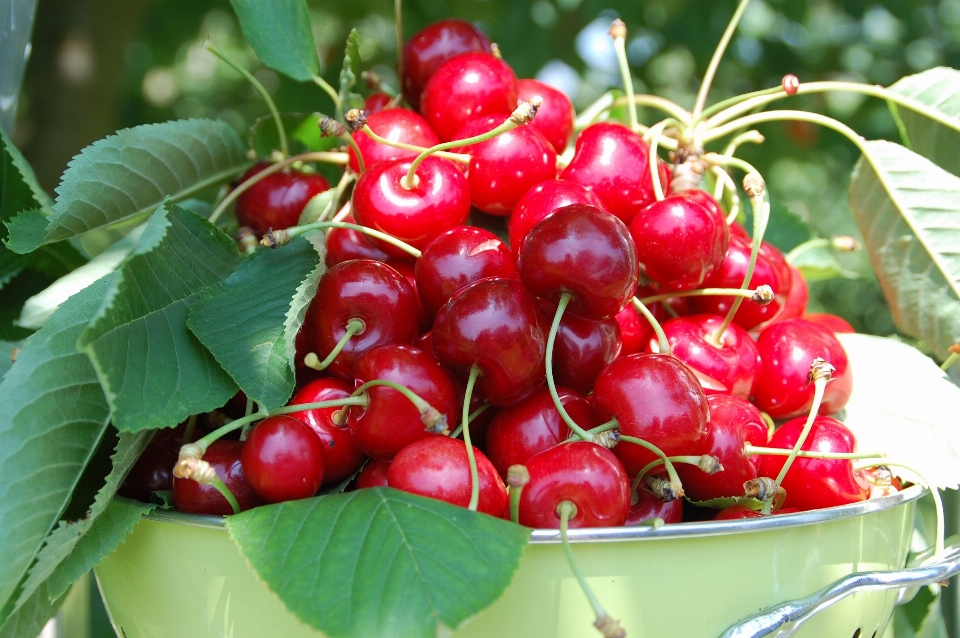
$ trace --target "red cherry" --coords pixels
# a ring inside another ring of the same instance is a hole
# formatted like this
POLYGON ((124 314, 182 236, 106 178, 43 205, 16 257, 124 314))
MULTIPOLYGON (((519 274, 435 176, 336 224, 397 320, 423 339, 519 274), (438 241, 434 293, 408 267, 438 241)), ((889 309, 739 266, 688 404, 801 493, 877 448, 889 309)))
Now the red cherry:
POLYGON ((762 513, 745 505, 739 504, 734 504, 719 511, 713 520, 719 521, 724 520, 734 520, 758 518, 762 517, 762 513))
MULTIPOLYGON (((553 354, 553 372, 556 383, 573 389, 583 394, 589 394, 592 390, 596 378, 619 354, 621 347, 618 321, 614 317, 598 320, 585 319, 566 312, 561 319, 555 340, 553 354)), ((541 308, 551 317, 556 311, 556 306, 545 300, 541 300, 541 308)))
MULTIPOLYGON (((385 261, 391 257, 369 242, 365 234, 349 228, 331 228, 326 240, 326 249, 325 264, 329 268, 339 263, 353 259, 369 259, 379 261, 385 261)), ((349 223, 357 223, 352 215, 343 220, 349 223)))
POLYGON ((530 124, 547 139, 557 153, 561 153, 566 149, 573 132, 575 117, 575 110, 569 97, 561 91, 535 79, 517 79, 518 100, 523 101, 539 97, 542 101, 535 118, 530 124))
POLYGON ((448 59, 438 67, 425 86, 421 96, 420 111, 443 142, 453 140, 457 132, 470 121, 489 114, 502 114, 504 121, 517 107, 516 77, 506 62, 486 52, 467 52, 448 59))
MULTIPOLYGON (((418 441, 407 446, 401 450, 391 464, 388 473, 389 486, 404 491, 441 500, 466 508, 470 501, 472 483, 466 448, 463 441, 441 436, 418 441)), ((478 449, 474 450, 480 487, 478 511, 500 518, 508 509, 508 499, 505 485, 491 463, 478 449)))
POLYGON ((814 396, 814 385, 808 382, 809 367, 817 357, 822 358, 835 367, 831 382, 827 384, 819 414, 834 414, 845 406, 852 391, 852 374, 845 351, 832 332, 818 325, 800 318, 773 323, 762 331, 757 342, 762 364, 754 389, 754 403, 774 419, 786 419, 805 414, 810 410, 814 396))
POLYGON ((781 310, 777 315, 775 320, 779 321, 802 316, 806 308, 809 296, 807 284, 800 270, 793 266, 788 264, 791 274, 791 283, 787 298, 781 310))
POLYGON ((172 470, 178 459, 178 447, 158 440, 159 436, 155 436, 137 460, 124 480, 119 491, 120 495, 146 503, 150 502, 152 493, 156 491, 171 490, 173 477, 172 470))
POLYGON ((418 108, 422 91, 439 65, 451 57, 469 51, 483 51, 488 53, 492 50, 490 40, 481 30, 472 24, 463 20, 452 18, 434 22, 416 33, 407 40, 403 49, 403 72, 402 83, 404 96, 414 108, 418 108))
MULTIPOLYGON (((848 459, 823 459, 796 457, 780 485, 787 491, 784 506, 807 510, 846 504, 865 500, 869 491, 857 481, 853 468, 853 462, 848 459)), ((830 417, 817 416, 801 449, 807 451, 851 453, 855 450, 854 436, 842 423, 830 417)), ((769 446, 785 449, 793 449, 806 423, 806 417, 799 417, 783 424, 772 437, 769 446)), ((784 465, 787 457, 760 455, 760 472, 762 476, 777 477, 784 465)))
MULTIPOLYGON (((355 445, 346 424, 347 411, 345 407, 332 407, 292 413, 288 415, 302 421, 311 428, 323 443, 325 463, 324 482, 329 483, 340 482, 350 476, 362 466, 366 457, 355 445)), ((298 391, 288 403, 292 405, 336 400, 348 397, 352 394, 353 385, 344 380, 331 377, 324 377, 310 382, 298 391)))
POLYGON ((508 227, 509 241, 515 255, 519 254, 522 242, 531 228, 539 221, 557 209, 572 204, 586 204, 605 211, 604 204, 597 195, 582 185, 566 180, 553 179, 541 183, 528 190, 519 201, 509 219, 508 227))
POLYGON ((364 110, 371 114, 376 113, 386 108, 393 98, 388 94, 381 91, 377 91, 366 96, 364 100, 364 110))
POLYGON ((354 485, 354 489, 361 489, 377 487, 388 487, 388 474, 390 462, 373 459, 369 459, 357 476, 354 485))
MULTIPOLYGON (((653 334, 653 329, 650 323, 636 308, 633 304, 629 303, 615 318, 619 325, 621 336, 621 347, 620 356, 635 354, 647 351, 650 339, 653 334)), ((659 322, 665 322, 668 316, 661 303, 647 304, 648 309, 659 322)), ((638 290, 635 296, 642 297, 653 291, 648 288, 644 291, 638 290)))
MULTIPOLYGON (((271 229, 282 229, 295 226, 307 202, 316 195, 329 189, 329 185, 325 178, 315 173, 306 173, 290 170, 283 170, 269 175, 257 182, 238 197, 235 206, 238 223, 242 226, 248 226, 261 235, 265 234, 271 229)), ((238 183, 242 183, 271 165, 266 163, 258 163, 248 170, 240 179, 238 183)))
MULTIPOLYGON (((726 213, 714 197, 702 189, 691 189, 681 193, 685 198, 698 204, 704 208, 713 215, 721 218, 726 219, 726 213)), ((744 237, 750 238, 746 234, 744 230, 744 237)), ((736 226, 742 229, 738 223, 736 226)), ((732 232, 732 229, 727 229, 732 232)))
MULTIPOLYGON (((522 126, 500 134, 492 139, 465 147, 455 149, 456 152, 469 153, 471 157, 468 173, 471 201, 476 208, 489 214, 503 216, 510 215, 523 195, 532 187, 539 183, 556 177, 556 153, 546 138, 536 129, 531 126, 522 126)), ((465 139, 488 132, 503 123, 507 115, 497 113, 473 119, 455 133, 454 139, 465 139)))
POLYGON ((625 526, 635 526, 655 518, 660 518, 667 524, 682 522, 683 514, 683 500, 679 499, 663 502, 645 485, 641 484, 630 507, 628 516, 625 522, 625 526))
MULTIPOLYGON (((559 178, 579 183, 596 193, 605 204, 605 209, 629 224, 637 213, 655 200, 649 165, 649 147, 641 137, 622 124, 610 122, 603 122, 587 126, 577 137, 574 157, 559 178)), ((659 167, 661 183, 667 193, 669 180, 667 168, 661 163, 659 167)))
POLYGON ((519 521, 521 525, 537 528, 558 528, 561 522, 556 507, 563 501, 572 501, 578 512, 569 521, 569 528, 620 526, 626 521, 630 506, 630 488, 626 473, 618 460, 609 450, 590 442, 575 441, 554 447, 538 454, 527 462, 530 480, 521 493, 519 521))
POLYGON ((824 327, 836 334, 841 333, 855 333, 856 331, 851 324, 841 317, 832 314, 824 313, 812 313, 805 314, 801 317, 806 320, 824 327))
MULTIPOLYGON (((416 186, 408 190, 402 185, 413 160, 395 160, 380 162, 361 175, 354 189, 353 200, 354 215, 360 224, 389 234, 421 250, 445 230, 464 224, 470 211, 469 187, 463 174, 453 161, 430 155, 418 166, 416 186)), ((373 244, 393 257, 410 258, 407 253, 383 241, 374 239, 373 244)))
MULTIPOLYGON (((426 121, 416 112, 402 108, 392 108, 369 114, 366 125, 376 134, 391 141, 429 148, 439 143, 439 139, 426 121)), ((397 159, 412 159, 419 155, 418 151, 406 150, 375 141, 361 130, 352 135, 363 157, 366 170, 383 161, 397 159)), ((353 148, 348 146, 351 169, 359 173, 359 166, 353 148)))
MULTIPOLYGON (((262 504, 261 499, 244 478, 240 457, 244 442, 220 439, 209 445, 202 459, 213 467, 217 475, 232 493, 242 512, 262 504)), ((174 477, 172 487, 172 498, 174 507, 177 511, 196 514, 225 516, 235 514, 231 505, 213 485, 202 485, 191 479, 182 479, 174 477)))
POLYGON ((413 262, 394 258, 387 259, 385 263, 402 275, 414 291, 417 300, 418 314, 418 332, 421 333, 430 330, 432 323, 432 315, 428 314, 423 304, 417 285, 415 275, 415 266, 413 262))
POLYGON ((274 503, 313 497, 323 481, 324 471, 324 445, 311 428, 298 419, 284 414, 266 418, 253 428, 242 449, 240 457, 244 475, 255 492, 268 503, 274 503))

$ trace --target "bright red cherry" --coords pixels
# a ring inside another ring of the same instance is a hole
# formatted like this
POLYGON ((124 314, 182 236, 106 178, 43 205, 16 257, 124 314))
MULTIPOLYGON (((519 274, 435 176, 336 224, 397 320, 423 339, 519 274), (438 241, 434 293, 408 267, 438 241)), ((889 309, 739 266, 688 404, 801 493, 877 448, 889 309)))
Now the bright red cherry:
POLYGON ((745 505, 739 504, 735 504, 720 510, 713 520, 719 521, 726 520, 737 520, 758 518, 762 517, 762 513, 745 505))
MULTIPOLYGON (((349 228, 331 228, 327 235, 325 263, 328 268, 342 262, 354 259, 369 259, 379 261, 385 261, 391 257, 372 244, 363 233, 349 228)), ((352 215, 343 220, 349 223, 357 223, 352 215)))
POLYGON ((361 489, 377 487, 388 487, 388 474, 390 462, 373 459, 369 459, 357 476, 354 485, 354 489, 361 489))
MULTIPOLYGON (((556 383, 573 389, 583 394, 590 394, 597 376, 619 355, 621 347, 619 325, 614 317, 598 320, 585 319, 566 312, 561 319, 555 340, 553 354, 553 372, 556 383)), ((541 300, 541 306, 548 315, 555 315, 556 307, 545 300, 541 300)))
POLYGON ((836 334, 841 333, 855 333, 856 331, 852 325, 844 319, 836 315, 825 313, 812 313, 808 314, 804 314, 802 318, 813 323, 820 325, 830 330, 836 334))
POLYGON ((635 526, 655 518, 661 518, 666 524, 682 522, 683 512, 683 499, 677 499, 662 502, 646 485, 641 484, 637 492, 632 497, 633 499, 625 525, 630 526, 635 526))
MULTIPOLYGON (((649 165, 649 147, 641 137, 622 124, 610 122, 603 122, 587 126, 577 137, 574 157, 559 178, 579 183, 596 193, 605 204, 605 209, 629 224, 637 213, 655 200, 649 165)), ((664 192, 668 192, 669 178, 668 169, 661 163, 658 167, 664 192)))
POLYGON ((457 132, 470 121, 489 114, 502 114, 504 120, 518 107, 516 78, 512 70, 506 62, 486 52, 467 52, 448 59, 438 67, 425 86, 421 96, 420 111, 443 142, 453 140, 457 132))
POLYGON ((286 415, 277 415, 266 418, 254 427, 243 447, 240 457, 244 475, 251 486, 264 501, 272 503, 308 498, 314 496, 322 483, 324 474, 324 445, 314 431, 299 419, 286 415))
POLYGON ((422 29, 408 39, 403 48, 403 68, 402 87, 405 98, 415 108, 419 107, 421 94, 428 81, 439 65, 451 57, 470 51, 481 51, 489 53, 491 49, 490 40, 480 29, 468 22, 453 17, 435 22, 422 29))
MULTIPOLYGON (((398 142, 428 148, 439 143, 439 139, 426 121, 416 112, 402 108, 393 108, 371 113, 367 118, 367 125, 376 134, 393 142, 398 142)), ((419 155, 418 151, 407 150, 375 141, 361 130, 352 135, 363 157, 367 169, 382 161, 397 159, 412 159, 419 155)), ((351 169, 359 173, 359 165, 352 147, 348 147, 351 169)))
MULTIPOLYGON (((535 127, 524 125, 505 132, 492 139, 454 150, 471 155, 468 173, 471 201, 476 208, 489 214, 501 216, 510 215, 523 195, 538 183, 556 178, 556 153, 546 138, 535 127)), ((455 133, 454 139, 465 139, 491 131, 501 124, 507 118, 502 114, 490 114, 473 119, 455 133)))
MULTIPOLYGON (((242 226, 248 226, 261 236, 272 229, 282 229, 295 226, 307 202, 316 195, 329 189, 329 184, 324 177, 315 173, 307 173, 291 170, 284 170, 269 175, 257 182, 238 197, 235 206, 238 223, 242 226)), ((258 163, 248 170, 240 179, 238 183, 242 183, 271 165, 266 163, 258 163)))
POLYGON ((569 97, 561 91, 535 79, 518 79, 517 84, 518 100, 523 101, 539 97, 542 101, 536 116, 530 124, 546 138, 559 155, 566 149, 573 132, 575 117, 575 110, 569 97))
POLYGON ((530 480, 521 493, 519 521, 521 525, 537 528, 558 528, 561 521, 556 509, 562 501, 572 501, 578 512, 568 522, 570 528, 621 526, 626 521, 630 506, 630 488, 626 473, 618 460, 609 450, 590 442, 575 441, 554 447, 538 454, 527 462, 530 480))
MULTIPOLYGON (((244 511, 260 505, 262 501, 245 479, 240 458, 244 443, 239 441, 219 439, 209 446, 203 456, 203 460, 209 463, 236 499, 241 510, 244 511)), ((182 479, 174 477, 172 484, 172 498, 174 507, 177 511, 196 514, 225 516, 234 514, 231 505, 213 485, 202 485, 191 479, 182 479)))
POLYGON ((791 284, 787 298, 780 313, 777 314, 775 320, 779 321, 802 316, 806 309, 809 297, 809 295, 807 283, 800 270, 792 265, 788 264, 789 269, 791 273, 791 284))
MULTIPOLYGON (((366 456, 354 444, 346 422, 347 411, 346 407, 331 407, 292 413, 288 415, 302 421, 312 429, 324 445, 324 456, 325 462, 324 483, 338 483, 350 476, 362 466, 366 456)), ((310 382, 298 391, 290 401, 289 405, 330 401, 346 398, 352 394, 353 385, 342 379, 331 377, 323 377, 310 382)))
POLYGON ((519 254, 522 242, 531 228, 539 221, 557 209, 572 204, 586 204, 605 211, 604 204, 596 194, 580 184, 567 180, 552 179, 543 182, 528 190, 519 201, 509 219, 508 225, 509 241, 515 255, 519 254))
MULTIPOLYGON (((388 471, 388 483, 390 487, 441 500, 466 508, 470 502, 472 482, 466 447, 463 441, 446 437, 432 437, 408 445, 397 454, 388 471)), ((474 450, 480 485, 478 511, 497 517, 503 516, 508 507, 508 499, 505 485, 491 463, 478 449, 474 450)))
MULTIPOLYGON (((647 351, 650 338, 654 333, 649 321, 639 312, 633 304, 629 302, 624 309, 614 317, 619 324, 621 336, 621 347, 620 356, 635 354, 647 351)), ((668 316, 661 303, 647 304, 648 309, 659 322, 665 322, 668 316)), ((639 288, 635 296, 642 297, 652 291, 646 286, 642 292, 639 288)))
POLYGON ((726 213, 712 195, 701 189, 691 189, 681 193, 685 198, 698 204, 707 210, 712 214, 721 218, 726 219, 726 213))
POLYGON ((381 91, 377 91, 368 95, 364 99, 364 109, 369 113, 376 113, 386 108, 393 98, 388 94, 381 91))

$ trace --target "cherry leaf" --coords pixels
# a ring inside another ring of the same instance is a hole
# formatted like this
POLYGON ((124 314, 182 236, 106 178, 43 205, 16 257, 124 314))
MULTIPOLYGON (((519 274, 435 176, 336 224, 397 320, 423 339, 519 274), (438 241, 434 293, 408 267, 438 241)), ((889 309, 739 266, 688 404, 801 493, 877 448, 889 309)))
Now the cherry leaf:
POLYGON ((342 118, 342 114, 352 108, 363 108, 363 98, 352 91, 361 71, 360 67, 361 59, 359 45, 359 38, 357 29, 352 29, 346 41, 344 60, 339 79, 338 118, 342 118))
POLYGON ((305 0, 231 0, 245 38, 263 62, 269 67, 299 81, 310 81, 319 74, 319 64, 311 28, 308 8, 305 0))
POLYGON ((756 511, 760 510, 764 503, 756 498, 745 496, 737 497, 720 497, 703 501, 699 501, 688 499, 686 500, 695 506, 721 510, 734 505, 742 505, 756 511))
POLYGON ((55 601, 51 603, 46 587, 45 582, 38 590, 34 592, 27 602, 3 621, 0 614, 0 638, 33 638, 41 635, 48 620, 55 615, 65 599, 63 595, 55 601))
POLYGON ((956 175, 960 175, 960 155, 955 151, 960 144, 960 71, 950 68, 938 67, 905 77, 889 87, 891 91, 899 93, 936 112, 953 125, 948 126, 910 108, 898 107, 897 112, 911 149, 956 175))
POLYGON ((333 638, 402 637, 434 638, 446 628, 453 629, 495 601, 509 584, 530 531, 508 522, 437 501, 386 488, 374 488, 256 508, 229 518, 227 529, 260 578, 300 620, 333 638))

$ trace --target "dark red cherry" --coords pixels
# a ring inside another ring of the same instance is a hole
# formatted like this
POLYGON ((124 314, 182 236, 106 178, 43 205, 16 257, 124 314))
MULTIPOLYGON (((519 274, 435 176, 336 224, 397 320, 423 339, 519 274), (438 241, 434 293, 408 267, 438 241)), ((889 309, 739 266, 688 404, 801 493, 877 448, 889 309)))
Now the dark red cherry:
POLYGON ((535 79, 517 79, 518 101, 530 100, 539 97, 542 101, 535 118, 530 124, 546 138, 558 155, 566 149, 573 132, 575 117, 574 107, 569 97, 561 91, 535 79))
POLYGON ((855 333, 856 331, 852 325, 844 319, 836 315, 825 313, 812 313, 808 314, 804 314, 802 318, 813 323, 820 325, 835 333, 855 333))
MULTIPOLYGON (((399 452, 391 464, 388 473, 389 486, 404 491, 441 500, 466 508, 470 502, 472 482, 467 452, 463 441, 446 437, 432 437, 408 445, 399 452)), ((491 463, 479 449, 474 451, 477 466, 479 483, 479 501, 477 510, 500 518, 508 509, 508 499, 505 485, 491 463)))
MULTIPOLYGON (((462 153, 469 153, 471 157, 468 173, 471 201, 474 207, 489 214, 501 216, 510 215, 523 195, 538 183, 556 178, 556 153, 550 143, 537 129, 528 125, 512 129, 492 139, 455 150, 462 153)), ((507 118, 504 114, 496 113, 472 119, 454 134, 454 139, 465 139, 491 131, 501 124, 507 118)))
POLYGON ((528 233, 519 252, 518 265, 522 280, 533 293, 556 304, 564 292, 573 296, 567 308, 571 314, 596 320, 616 316, 633 297, 636 290, 638 274, 636 253, 626 225, 613 215, 585 204, 573 204, 559 209, 538 222, 528 233))
POLYGON ((448 59, 438 67, 425 86, 421 96, 420 111, 442 141, 451 141, 462 127, 474 119, 490 114, 502 114, 504 121, 517 107, 516 77, 506 62, 486 52, 467 52, 448 59))
POLYGON ((371 114, 376 113, 387 108, 393 98, 388 94, 381 91, 377 91, 368 95, 364 99, 364 110, 371 114))
POLYGON ((435 352, 441 363, 464 381, 469 377, 471 366, 476 365, 482 370, 474 388, 480 396, 496 406, 509 406, 527 396, 545 383, 545 362, 546 336, 543 326, 548 325, 535 297, 517 279, 489 278, 468 285, 441 308, 435 319, 432 332, 435 352))
POLYGON ((170 490, 173 478, 172 471, 178 460, 178 449, 176 445, 172 445, 157 441, 155 436, 140 456, 124 480, 119 491, 119 495, 146 503, 150 503, 152 492, 170 490))
MULTIPOLYGON (((660 354, 642 354, 618 358, 599 375, 595 384, 592 400, 600 418, 604 421, 614 418, 620 423, 620 434, 642 439, 657 446, 667 455, 693 455, 706 433, 709 420, 709 410, 706 398, 696 377, 685 365, 673 356, 660 354)), ((613 450, 629 473, 634 474, 658 457, 641 446, 621 441, 613 450)))
MULTIPOLYGON (((585 395, 591 393, 595 379, 619 354, 621 347, 619 325, 614 317, 598 320, 585 319, 566 312, 561 319, 555 340, 553 354, 553 372, 556 383, 570 388, 585 395)), ((541 306, 546 314, 552 316, 556 311, 556 306, 545 300, 541 300, 541 306)))
POLYGON ((625 526, 635 526, 655 518, 661 518, 666 524, 682 522, 683 514, 683 499, 677 499, 662 502, 646 485, 641 484, 636 493, 632 496, 634 500, 630 507, 628 516, 625 522, 625 526))
POLYGON ((377 460, 371 458, 366 463, 355 479, 354 489, 361 489, 377 487, 388 487, 388 474, 390 462, 377 460))
MULTIPOLYGON (((262 504, 262 500, 245 480, 240 459, 244 442, 220 439, 210 445, 202 458, 213 467, 217 475, 232 493, 242 512, 262 504)), ((225 516, 234 514, 231 505, 213 485, 202 485, 191 479, 181 479, 174 477, 172 487, 173 506, 177 511, 196 514, 225 516)))
POLYGON ((572 501, 578 512, 568 522, 570 528, 621 526, 627 520, 630 504, 630 486, 622 465, 609 450, 593 443, 582 441, 575 441, 551 448, 532 457, 526 464, 531 479, 521 493, 519 521, 521 525, 536 528, 559 528, 560 522, 557 506, 563 501, 572 501))
MULTIPOLYGON (((469 186, 461 170, 450 160, 430 155, 418 166, 416 186, 408 190, 403 184, 413 160, 395 160, 380 162, 361 175, 354 189, 353 200, 354 216, 360 224, 389 234, 421 250, 440 234, 448 229, 461 225, 466 221, 470 208, 469 186)), ((373 239, 375 245, 389 255, 402 258, 410 258, 407 253, 381 240, 373 239)))
POLYGON ((467 226, 458 226, 441 234, 425 248, 415 267, 417 290, 427 312, 432 317, 458 291, 470 283, 489 277, 520 279, 512 252, 502 241, 489 231, 479 228, 467 226))
POLYGON ((829 362, 836 369, 832 376, 833 380, 827 384, 819 414, 834 414, 845 406, 852 392, 852 371, 849 366, 845 350, 830 330, 803 319, 796 318, 774 323, 763 330, 756 344, 763 364, 754 387, 754 401, 759 408, 775 419, 786 419, 808 413, 813 401, 815 388, 808 380, 810 366, 817 357, 829 362))
MULTIPOLYGON (((347 228, 332 228, 327 235, 325 263, 328 268, 342 262, 354 259, 369 259, 379 261, 385 261, 391 257, 370 242, 362 232, 347 228)), ((357 223, 352 215, 343 220, 349 223, 357 223)))
POLYGON ((421 333, 430 330, 432 323, 432 315, 428 313, 423 305, 417 286, 415 275, 415 263, 407 260, 392 258, 386 260, 385 263, 402 275, 416 294, 418 310, 418 332, 421 333))
POLYGON ((519 254, 522 242, 531 228, 539 221, 557 209, 573 204, 585 204, 604 210, 604 205, 597 195, 582 185, 566 180, 553 179, 541 183, 528 190, 519 201, 509 219, 508 225, 509 241, 515 255, 519 254))
MULTIPOLYGON (((248 226, 262 236, 271 229, 283 229, 297 225, 300 216, 307 202, 316 195, 329 189, 329 185, 325 178, 315 173, 307 173, 291 170, 284 170, 269 175, 257 182, 238 197, 235 206, 238 223, 242 226, 248 226)), ((239 184, 271 165, 266 163, 258 163, 248 170, 240 179, 239 184)))
POLYGON ((674 195, 659 201, 653 202, 634 217, 630 225, 630 233, 636 245, 638 259, 643 272, 652 280, 671 290, 691 290, 697 288, 723 261, 729 242, 729 232, 724 218, 716 212, 708 210, 684 195, 674 195))
POLYGON ((287 415, 277 415, 266 418, 253 428, 241 451, 241 463, 244 475, 252 488, 265 502, 274 503, 313 497, 322 483, 324 474, 324 444, 312 429, 300 420, 287 415))
MULTIPOLYGON (((369 114, 366 125, 376 134, 393 142, 398 142, 428 148, 439 143, 439 139, 426 121, 416 112, 402 108, 392 108, 369 114)), ((418 151, 407 150, 375 141, 361 130, 352 135, 363 157, 367 169, 382 161, 397 159, 412 159, 419 155, 418 151)), ((348 147, 351 169, 359 173, 359 165, 352 147, 348 147)))
MULTIPOLYGON (((823 459, 796 457, 781 484, 786 491, 784 506, 807 510, 846 504, 865 500, 869 490, 857 481, 851 459, 823 459)), ((817 416, 801 449, 807 451, 850 453, 855 452, 855 438, 844 424, 830 417, 817 416)), ((783 424, 771 438, 769 446, 785 449, 794 448, 804 426, 807 417, 799 417, 783 424)), ((777 478, 787 457, 761 455, 760 460, 760 475, 777 478)))
MULTIPOLYGON (((655 200, 649 164, 649 147, 641 137, 622 124, 610 122, 603 122, 587 126, 577 137, 574 157, 559 178, 576 182, 595 192, 605 204, 605 209, 629 224, 637 213, 655 200)), ((667 193, 669 181, 668 170, 661 163, 658 167, 661 183, 667 193)))
MULTIPOLYGON (((620 327, 621 339, 621 346, 620 357, 648 351, 649 341, 654 332, 650 323, 636 308, 632 303, 628 303, 622 311, 615 316, 620 327)), ((665 322, 668 316, 662 303, 647 304, 648 309, 659 322, 665 322)), ((657 294, 650 287, 638 287, 636 296, 641 298, 649 294, 657 294)))
POLYGON ((360 319, 365 324, 362 332, 353 336, 328 368, 330 373, 343 378, 352 378, 355 360, 370 347, 387 343, 411 343, 418 337, 418 303, 415 291, 397 271, 382 262, 367 260, 351 260, 332 267, 322 276, 305 324, 309 345, 321 360, 327 356, 346 333, 350 319, 360 319))
POLYGON ((451 57, 470 51, 483 51, 488 53, 492 50, 490 40, 480 29, 468 22, 460 19, 452 18, 435 22, 420 30, 408 39, 403 48, 403 68, 402 87, 404 96, 414 108, 418 108, 422 91, 438 66, 451 57))
MULTIPOLYGON (((302 421, 310 427, 323 443, 325 460, 324 483, 338 483, 350 476, 362 466, 366 457, 354 444, 347 425, 347 409, 343 407, 331 407, 297 412, 289 415, 302 421)), ((298 391, 290 401, 289 405, 330 401, 346 398, 352 394, 353 385, 344 380, 332 377, 323 377, 310 382, 298 391)))

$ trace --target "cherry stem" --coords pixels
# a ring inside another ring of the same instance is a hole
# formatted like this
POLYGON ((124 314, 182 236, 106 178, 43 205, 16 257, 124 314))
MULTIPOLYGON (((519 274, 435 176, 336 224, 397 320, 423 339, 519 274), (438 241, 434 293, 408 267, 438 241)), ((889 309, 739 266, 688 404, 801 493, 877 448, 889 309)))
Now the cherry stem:
POLYGON ((717 184, 714 193, 714 199, 720 202, 723 196, 725 187, 730 194, 731 204, 730 210, 725 219, 725 223, 729 226, 735 221, 739 215, 741 205, 739 195, 735 184, 731 176, 721 167, 715 166, 710 169, 716 178, 717 184))
MULTIPOLYGON (((429 149, 424 147, 388 139, 381 136, 373 131, 367 123, 359 130, 375 141, 385 145, 405 150, 421 153, 429 149)), ((437 156, 461 163, 468 164, 471 160, 470 154, 448 152, 444 151, 435 151, 437 156)))
POLYGON ((404 43, 402 23, 402 0, 394 0, 394 8, 396 31, 397 45, 396 72, 398 80, 402 83, 404 75, 404 63, 403 59, 404 43))
POLYGON ((388 234, 368 227, 353 223, 338 221, 320 221, 272 232, 274 239, 274 243, 281 245, 288 242, 292 238, 306 233, 313 230, 332 228, 350 229, 386 242, 402 250, 417 259, 422 255, 420 250, 388 234))
POLYGON ((181 447, 189 442, 193 435, 197 421, 198 415, 195 414, 190 416, 185 427, 185 429, 180 441, 180 445, 181 447))
POLYGON ((708 288, 685 291, 673 291, 645 297, 640 301, 647 305, 675 298, 709 296, 737 296, 751 298, 763 294, 764 290, 761 286, 756 289, 708 288))
POLYGON ((556 337, 563 314, 567 306, 574 296, 568 292, 562 292, 559 301, 548 335, 545 358, 547 385, 555 407, 562 419, 579 438, 586 441, 594 441, 594 435, 586 431, 574 421, 567 412, 560 399, 554 378, 552 361, 556 337))
POLYGON ((655 195, 657 201, 661 201, 665 198, 659 174, 659 168, 658 149, 663 132, 668 124, 673 124, 679 126, 681 124, 672 118, 668 118, 663 120, 651 128, 645 137, 650 137, 649 165, 651 182, 655 195))
MULTIPOLYGON (((796 457, 803 458, 832 459, 850 459, 854 460, 867 459, 881 459, 886 457, 886 454, 880 453, 849 453, 831 452, 809 451, 800 450, 796 452, 796 457)), ((743 447, 745 455, 789 456, 793 451, 792 449, 782 448, 775 448, 760 446, 755 446, 746 442, 743 447)))
POLYGON ((951 352, 941 365, 940 369, 946 372, 960 359, 960 352, 951 352))
MULTIPOLYGON (((468 415, 467 423, 471 423, 482 413, 492 406, 488 403, 484 403, 468 415)), ((459 424, 455 430, 450 434, 450 438, 455 438, 460 435, 463 430, 463 425, 459 424)))
POLYGON ((272 174, 276 173, 297 162, 327 162, 337 164, 346 164, 348 160, 347 154, 332 152, 309 152, 302 154, 288 157, 265 168, 241 183, 228 194, 213 211, 208 219, 211 223, 215 223, 222 213, 244 192, 263 179, 272 174))
POLYGON ((748 5, 751 0, 741 0, 722 37, 711 59, 698 93, 692 114, 692 124, 696 125, 702 118, 702 113, 706 103, 707 96, 712 84, 714 77, 724 53, 748 5))
POLYGON ((312 78, 315 84, 325 91, 332 100, 336 109, 340 109, 340 98, 338 92, 328 82, 318 75, 314 75, 312 78))
MULTIPOLYGON (((670 100, 657 96, 640 94, 642 95, 634 95, 633 102, 635 106, 646 106, 655 108, 671 116, 684 125, 688 124, 690 120, 690 113, 670 100)), ((611 104, 605 107, 602 112, 621 106, 629 104, 631 100, 626 96, 613 100, 611 104)), ((671 151, 675 149, 675 140, 670 140, 674 145, 671 151)), ((637 124, 638 129, 643 129, 642 125, 637 124)), ((667 144, 663 145, 669 148, 667 144)))
POLYGON ((724 110, 761 97, 773 95, 779 95, 779 97, 790 97, 783 90, 782 85, 778 85, 767 89, 763 89, 729 98, 716 103, 704 109, 701 114, 701 120, 708 120, 715 114, 724 110))
POLYGON ((289 147, 285 129, 276 106, 269 93, 261 83, 252 74, 215 45, 209 39, 204 42, 203 47, 215 55, 241 74, 263 98, 268 108, 275 123, 277 129, 281 152, 284 157, 289 156, 289 147))
POLYGON ((625 93, 627 99, 629 124, 632 131, 636 131, 638 127, 637 109, 631 72, 628 63, 625 44, 627 30, 623 20, 615 19, 612 24, 609 31, 612 38, 625 93))
POLYGON ((316 353, 311 352, 306 355, 304 359, 304 365, 315 370, 321 371, 329 367, 347 344, 353 336, 362 334, 366 329, 366 324, 362 319, 356 318, 351 318, 347 323, 344 334, 324 360, 320 362, 316 353))
POLYGON ((513 523, 519 525, 519 516, 520 504, 523 488, 525 486, 519 485, 521 486, 510 486, 509 491, 509 496, 510 500, 509 504, 510 510, 510 518, 513 523))
POLYGON ((659 457, 659 461, 663 463, 668 475, 669 480, 672 488, 678 497, 683 495, 682 484, 674 466, 669 457, 657 446, 640 438, 621 434, 620 441, 638 445, 646 449, 659 457))
MULTIPOLYGON (((635 478, 632 484, 632 488, 633 492, 637 492, 641 482, 646 475, 655 468, 665 464, 663 459, 658 459, 649 463, 641 469, 635 478)), ((699 466, 702 460, 702 456, 688 455, 678 455, 666 457, 672 464, 682 463, 699 466)))
POLYGON ((635 297, 632 300, 634 307, 644 316, 651 326, 657 336, 659 351, 663 354, 672 354, 672 349, 668 340, 659 322, 648 309, 644 302, 635 297))
POLYGON ((217 489, 220 493, 228 502, 233 510, 234 514, 239 514, 241 510, 239 504, 231 490, 229 488, 218 476, 214 475, 209 484, 217 489))
POLYGON ((471 481, 471 494, 468 509, 475 512, 478 506, 480 485, 475 453, 471 440, 469 428, 470 415, 469 406, 476 380, 482 372, 475 363, 471 367, 466 386, 463 404, 461 425, 464 439, 470 471, 471 481))
POLYGON ((408 399, 420 413, 420 417, 429 432, 437 434, 444 434, 448 432, 446 416, 437 410, 428 402, 407 387, 399 383, 384 379, 376 379, 366 382, 356 388, 351 396, 358 397, 371 387, 387 387, 398 392, 408 399))

